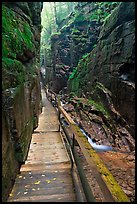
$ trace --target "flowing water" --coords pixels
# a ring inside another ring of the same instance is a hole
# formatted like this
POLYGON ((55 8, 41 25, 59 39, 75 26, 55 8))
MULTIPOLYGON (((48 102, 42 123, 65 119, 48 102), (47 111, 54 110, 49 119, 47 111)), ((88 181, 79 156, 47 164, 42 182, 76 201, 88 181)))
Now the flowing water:
MULTIPOLYGON (((89 140, 88 141, 93 148, 98 152, 105 151, 111 151, 114 149, 110 146, 104 145, 99 145, 92 141, 92 137, 91 139, 84 130, 85 129, 81 128, 80 129, 84 136, 87 136, 85 137, 89 140)), ((63 117, 62 120, 61 120, 64 126, 69 126, 69 125, 64 119, 63 117)))
POLYGON ((99 145, 92 141, 92 138, 88 137, 88 136, 82 128, 80 128, 81 132, 87 137, 88 141, 93 148, 97 151, 109 151, 114 149, 110 146, 104 145, 99 145))

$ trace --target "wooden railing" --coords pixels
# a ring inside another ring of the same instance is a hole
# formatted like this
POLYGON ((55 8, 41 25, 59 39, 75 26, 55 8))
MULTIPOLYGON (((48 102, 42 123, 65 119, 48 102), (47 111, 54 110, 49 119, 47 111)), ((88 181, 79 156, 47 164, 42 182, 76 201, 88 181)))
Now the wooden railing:
MULTIPOLYGON (((69 137, 67 137, 69 141, 75 161, 78 167, 80 177, 83 188, 87 201, 88 202, 95 202, 95 200, 93 196, 93 194, 88 184, 86 177, 82 168, 80 164, 80 159, 79 161, 78 156, 75 150, 75 139, 79 145, 84 156, 87 162, 90 166, 92 170, 92 173, 98 183, 100 187, 106 202, 130 202, 128 198, 120 186, 111 173, 100 158, 96 152, 89 143, 87 139, 82 133, 77 125, 63 108, 60 104, 59 98, 57 96, 53 91, 49 90, 47 96, 50 100, 51 96, 51 95, 55 97, 54 98, 58 111, 58 115, 60 123, 61 121, 60 116, 62 114, 68 123, 73 135, 73 140, 71 141, 69 137)), ((63 128, 64 130, 67 135, 67 133, 64 127, 63 128)), ((73 163, 72 166, 73 168, 73 163)))

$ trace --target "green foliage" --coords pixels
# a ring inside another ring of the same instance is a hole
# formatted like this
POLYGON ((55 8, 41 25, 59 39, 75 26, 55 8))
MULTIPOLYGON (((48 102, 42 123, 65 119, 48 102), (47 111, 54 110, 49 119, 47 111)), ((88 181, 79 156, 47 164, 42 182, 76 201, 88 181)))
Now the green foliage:
POLYGON ((69 96, 70 100, 72 99, 77 95, 73 92, 70 92, 69 96))
POLYGON ((91 15, 89 18, 91 21, 94 20, 99 20, 99 16, 97 12, 98 11, 95 12, 92 14, 91 15))
POLYGON ((98 44, 95 44, 91 47, 95 48, 97 45, 98 44))
POLYGON ((91 53, 87 53, 83 55, 82 58, 83 59, 87 58, 90 54, 91 53))
POLYGON ((94 4, 96 9, 93 11, 89 18, 91 22, 93 20, 94 20, 102 22, 104 22, 106 17, 111 14, 112 10, 121 2, 95 2, 94 4))
POLYGON ((76 94, 78 96, 80 96, 82 91, 81 92, 81 87, 82 87, 84 83, 83 78, 87 74, 88 70, 89 57, 90 53, 86 53, 79 61, 79 62, 76 68, 74 69, 73 70, 73 71, 69 78, 69 83, 68 83, 70 87, 70 90, 76 94))
POLYGON ((72 22, 73 21, 72 18, 69 18, 69 14, 73 11, 74 7, 74 2, 44 2, 43 4, 43 8, 41 14, 41 19, 42 19, 41 23, 43 27, 41 35, 42 39, 42 45, 43 43, 45 44, 49 43, 49 40, 52 33, 57 32, 60 30, 62 30, 62 31, 66 29, 68 25, 70 25, 72 22), (63 27, 64 25, 64 29, 63 27))
POLYGON ((76 28, 72 28, 72 34, 71 32, 72 36, 74 34, 79 34, 81 32, 76 28))
POLYGON ((72 85, 71 83, 72 90, 78 97, 79 95, 79 90, 80 80, 78 76, 76 77, 71 81, 72 85))
POLYGON ((74 68, 73 71, 69 77, 69 79, 67 80, 73 79, 77 71, 77 68, 74 68))

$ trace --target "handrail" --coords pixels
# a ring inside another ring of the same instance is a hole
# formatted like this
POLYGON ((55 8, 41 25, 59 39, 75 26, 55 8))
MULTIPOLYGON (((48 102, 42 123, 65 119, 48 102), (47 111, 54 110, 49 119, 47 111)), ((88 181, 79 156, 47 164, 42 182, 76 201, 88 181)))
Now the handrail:
POLYGON ((59 106, 58 108, 59 112, 61 112, 64 116, 68 122, 69 124, 74 125, 75 125, 75 123, 65 110, 64 110, 62 106, 59 106))
MULTIPOLYGON (((71 150, 73 157, 73 159, 70 153, 69 155, 71 160, 71 168, 75 173, 74 160, 77 167, 77 169, 82 186, 87 202, 96 202, 94 198, 93 194, 90 187, 89 186, 86 176, 81 164, 80 160, 76 151, 74 147, 74 139, 72 142, 69 137, 69 136, 66 131, 64 127, 62 126, 64 132, 67 140, 68 142, 69 147, 71 150)), ((75 124, 75 123, 68 114, 67 115, 64 109, 63 109, 61 105, 59 95, 57 98, 57 94, 49 89, 48 92, 45 86, 46 94, 47 92, 55 95, 56 102, 58 110, 58 118, 61 125, 61 121, 60 116, 62 112, 63 114, 68 121, 68 123, 75 124)), ((81 198, 81 193, 78 193, 77 190, 78 192, 77 186, 75 186, 76 190, 78 199, 78 201, 83 202, 84 202, 82 196, 81 198)), ((59 126, 59 132, 60 130, 60 124, 59 126)), ((49 100, 51 99, 47 96, 49 100)), ((69 149, 68 151, 70 151, 69 149)))
MULTIPOLYGON (((86 138, 82 133, 79 128, 76 124, 68 114, 63 108, 60 104, 60 101, 59 96, 57 100, 57 94, 54 92, 50 90, 48 91, 54 94, 57 105, 58 110, 59 122, 61 113, 65 118, 69 124, 70 127, 79 145, 86 160, 93 170, 92 172, 94 176, 99 184, 105 199, 106 199, 107 202, 130 202, 129 199, 115 179, 104 163, 101 159, 96 152, 89 143, 86 138)), ((75 153, 74 150, 73 153, 75 153)))
POLYGON ((89 143, 86 138, 82 133, 79 128, 76 124, 71 118, 68 114, 63 108, 64 107, 59 106, 58 109, 61 114, 63 114, 63 115, 68 122, 73 133, 89 165, 94 169, 93 172, 94 175, 99 184, 103 194, 105 198, 108 202, 116 201, 117 202, 130 202, 128 198, 120 186, 115 179, 111 173, 100 158, 96 152, 89 143))

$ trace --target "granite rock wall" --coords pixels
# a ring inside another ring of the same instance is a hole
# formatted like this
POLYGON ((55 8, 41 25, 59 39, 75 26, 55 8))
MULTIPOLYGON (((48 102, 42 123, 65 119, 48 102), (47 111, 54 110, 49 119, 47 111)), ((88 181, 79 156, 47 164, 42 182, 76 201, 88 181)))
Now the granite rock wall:
POLYGON ((28 152, 32 134, 34 129, 38 126, 38 121, 39 115, 41 111, 41 102, 39 64, 40 38, 41 27, 40 22, 41 24, 40 14, 41 16, 42 2, 4 2, 2 6, 2 117, 2 186, 2 201, 5 202, 12 187, 17 174, 19 170, 21 164, 25 162, 28 152))

